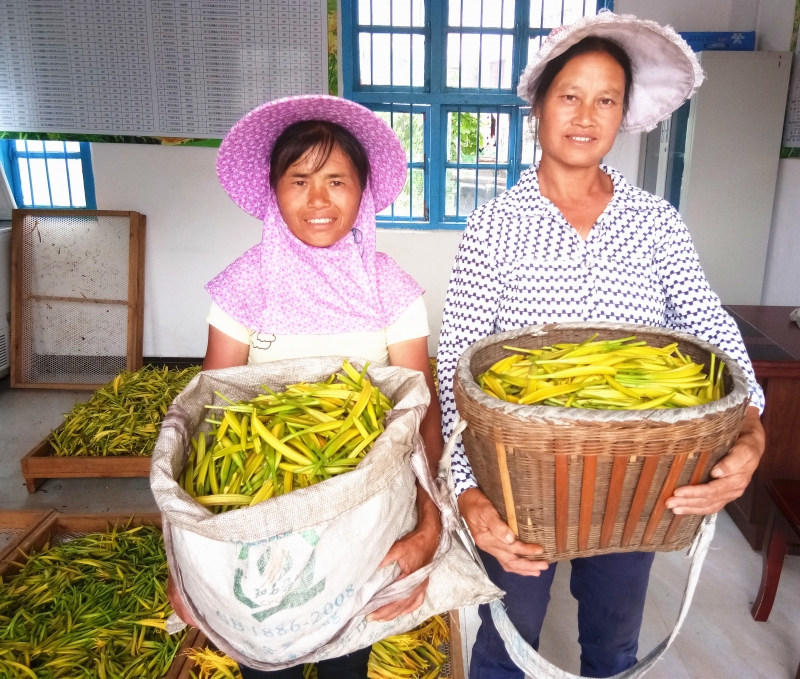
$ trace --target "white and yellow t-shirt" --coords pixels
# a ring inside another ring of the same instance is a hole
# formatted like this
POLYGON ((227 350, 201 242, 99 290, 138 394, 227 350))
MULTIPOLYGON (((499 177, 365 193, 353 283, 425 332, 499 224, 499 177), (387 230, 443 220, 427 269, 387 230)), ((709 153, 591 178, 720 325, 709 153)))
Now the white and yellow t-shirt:
POLYGON ((229 316, 216 303, 212 303, 207 322, 232 338, 250 346, 248 364, 257 364, 286 359, 320 356, 342 356, 359 357, 381 365, 389 365, 388 346, 397 343, 430 335, 424 299, 420 295, 392 325, 377 331, 321 335, 277 335, 253 331, 229 316))

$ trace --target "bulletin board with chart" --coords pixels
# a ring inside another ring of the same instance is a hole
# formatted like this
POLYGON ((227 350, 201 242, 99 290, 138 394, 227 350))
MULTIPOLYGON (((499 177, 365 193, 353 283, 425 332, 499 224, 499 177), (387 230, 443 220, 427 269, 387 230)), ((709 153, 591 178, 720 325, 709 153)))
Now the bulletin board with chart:
POLYGON ((13 137, 20 133, 56 133, 62 138, 98 141, 145 141, 149 143, 180 143, 206 139, 214 145, 245 112, 268 100, 291 95, 329 92, 329 57, 335 59, 336 1, 312 0, 2 0, 0 10, 0 136, 13 137), (329 31, 331 9, 333 13, 333 31, 329 31))

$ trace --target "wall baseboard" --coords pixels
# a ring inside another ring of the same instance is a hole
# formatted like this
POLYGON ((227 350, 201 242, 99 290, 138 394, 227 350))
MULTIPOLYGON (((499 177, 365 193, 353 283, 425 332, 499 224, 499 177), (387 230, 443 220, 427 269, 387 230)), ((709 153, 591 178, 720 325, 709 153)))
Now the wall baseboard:
POLYGON ((203 357, 160 357, 144 356, 142 362, 146 365, 167 366, 171 369, 176 369, 180 370, 186 368, 201 365, 203 362, 203 357))

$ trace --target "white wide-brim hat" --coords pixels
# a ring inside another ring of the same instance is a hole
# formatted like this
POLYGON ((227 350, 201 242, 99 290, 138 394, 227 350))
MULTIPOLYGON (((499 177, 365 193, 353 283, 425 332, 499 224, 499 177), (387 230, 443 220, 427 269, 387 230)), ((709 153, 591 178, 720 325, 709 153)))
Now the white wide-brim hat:
POLYGON ((686 41, 671 28, 652 21, 640 20, 632 15, 619 15, 603 10, 596 15, 585 17, 571 24, 554 29, 533 56, 520 79, 518 95, 531 104, 537 83, 548 62, 561 54, 584 38, 594 36, 608 39, 619 45, 628 55, 632 63, 633 79, 628 112, 622 124, 622 131, 630 133, 648 131, 667 118, 689 98, 703 82, 704 75, 698 60, 686 41))

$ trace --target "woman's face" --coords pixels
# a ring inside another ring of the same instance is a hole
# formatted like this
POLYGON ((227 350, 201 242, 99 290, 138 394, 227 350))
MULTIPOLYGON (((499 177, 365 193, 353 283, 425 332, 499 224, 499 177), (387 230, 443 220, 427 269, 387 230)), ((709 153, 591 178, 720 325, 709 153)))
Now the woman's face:
POLYGON ((596 167, 612 147, 623 117, 623 103, 625 88, 625 71, 614 58, 603 52, 591 52, 571 58, 553 81, 542 105, 537 111, 539 140, 543 154, 569 167, 596 167))
POLYGON ((276 194, 279 209, 286 224, 294 235, 306 244, 317 247, 328 247, 336 243, 352 229, 358 214, 362 193, 357 173, 350 160, 337 145, 323 166, 314 172, 317 150, 311 149, 287 170, 277 183, 276 194))

